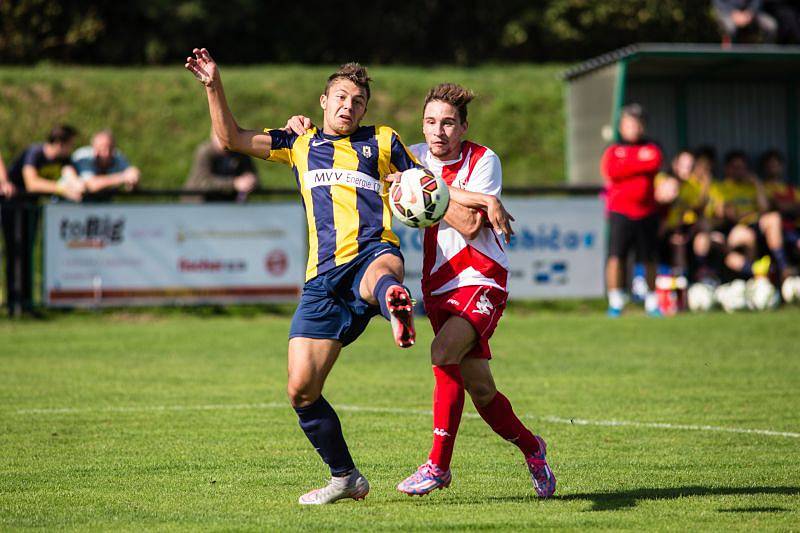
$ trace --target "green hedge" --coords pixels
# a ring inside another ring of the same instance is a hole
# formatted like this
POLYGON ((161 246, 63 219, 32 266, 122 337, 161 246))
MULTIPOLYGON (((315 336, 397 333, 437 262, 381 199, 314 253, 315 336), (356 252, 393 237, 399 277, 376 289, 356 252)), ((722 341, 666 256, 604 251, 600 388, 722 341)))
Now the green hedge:
MULTIPOLYGON (((86 143, 93 131, 107 126, 115 130, 120 148, 143 172, 142 186, 168 188, 181 187, 188 173, 194 148, 208 136, 210 124, 203 88, 181 66, 140 68, 42 67, 32 68, 0 67, 0 124, 5 125, 0 136, 0 150, 7 165, 29 143, 42 140, 52 125, 63 121, 80 128, 80 143, 86 143)), ((475 90, 478 95, 470 110, 470 138, 491 147, 502 157, 506 184, 550 183, 564 181, 564 138, 563 83, 558 76, 562 65, 520 65, 460 68, 376 67, 369 72, 375 81, 366 123, 385 123, 394 127, 408 144, 422 141, 420 117, 422 99, 430 86, 443 81, 459 82, 475 90)), ((321 121, 318 97, 332 66, 259 66, 226 68, 221 66, 231 108, 243 128, 281 127, 289 115, 301 113, 321 121)), ((268 187, 292 187, 295 181, 287 168, 259 161, 263 184, 268 187)))

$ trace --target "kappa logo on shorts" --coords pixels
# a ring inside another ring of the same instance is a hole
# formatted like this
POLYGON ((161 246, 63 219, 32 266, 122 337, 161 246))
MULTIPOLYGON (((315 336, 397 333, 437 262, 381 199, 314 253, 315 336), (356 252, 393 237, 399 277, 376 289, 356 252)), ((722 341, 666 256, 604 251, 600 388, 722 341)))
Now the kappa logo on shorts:
POLYGON ((444 437, 451 436, 446 430, 440 428, 436 428, 433 430, 433 434, 435 435, 444 437))
POLYGON ((453 298, 451 298, 447 300, 447 303, 458 307, 461 305, 459 301, 453 298))
POLYGON ((489 300, 487 296, 488 291, 484 291, 480 298, 475 305, 476 309, 472 310, 472 313, 475 313, 489 315, 494 308, 493 304, 489 300))

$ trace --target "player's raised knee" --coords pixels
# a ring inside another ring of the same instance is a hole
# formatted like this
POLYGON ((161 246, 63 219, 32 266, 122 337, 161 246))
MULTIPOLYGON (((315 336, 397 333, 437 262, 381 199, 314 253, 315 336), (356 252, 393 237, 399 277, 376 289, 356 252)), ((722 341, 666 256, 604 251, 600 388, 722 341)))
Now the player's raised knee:
POLYGON ((460 362, 460 358, 457 352, 457 348, 451 340, 443 337, 435 337, 431 345, 431 360, 432 364, 437 366, 451 364, 456 364, 460 362))

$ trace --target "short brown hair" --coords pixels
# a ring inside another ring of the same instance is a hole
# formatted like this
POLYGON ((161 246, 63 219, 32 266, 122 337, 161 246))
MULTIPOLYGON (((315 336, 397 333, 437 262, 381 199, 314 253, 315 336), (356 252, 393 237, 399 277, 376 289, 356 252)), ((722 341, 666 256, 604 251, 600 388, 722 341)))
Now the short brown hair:
POLYGON ((425 99, 423 110, 432 101, 441 101, 452 105, 457 108, 459 115, 462 124, 467 122, 467 105, 474 99, 475 95, 472 91, 454 83, 442 83, 430 89, 425 99))
POLYGON ((350 81, 366 91, 367 101, 370 97, 370 88, 369 83, 371 79, 368 75, 367 68, 356 62, 350 62, 340 66, 338 70, 329 76, 326 84, 325 93, 327 95, 330 88, 334 82, 340 79, 345 79, 350 81))

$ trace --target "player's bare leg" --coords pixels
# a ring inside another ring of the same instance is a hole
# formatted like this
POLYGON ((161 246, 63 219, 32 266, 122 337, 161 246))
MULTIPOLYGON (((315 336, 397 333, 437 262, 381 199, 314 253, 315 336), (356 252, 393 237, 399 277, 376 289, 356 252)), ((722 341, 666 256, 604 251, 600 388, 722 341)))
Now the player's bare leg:
POLYGON ((415 331, 413 321, 413 301, 407 288, 402 285, 404 274, 404 268, 403 261, 396 255, 385 253, 374 260, 367 269, 362 279, 359 290, 362 298, 372 305, 380 306, 382 315, 390 321, 394 339, 398 346, 403 348, 412 346, 415 341, 415 331))
POLYGON ((624 273, 622 262, 620 258, 616 256, 611 255, 607 258, 606 267, 606 283, 609 307, 608 310, 608 315, 612 317, 617 317, 621 314, 626 302, 625 294, 622 288, 622 281, 624 273))
POLYGON ((752 277, 756 247, 756 234, 750 227, 740 224, 732 228, 727 238, 727 247, 730 251, 725 258, 725 265, 731 270, 738 273, 747 278, 752 277))
POLYGON ((784 248, 783 223, 780 213, 774 211, 763 214, 758 221, 759 228, 764 236, 771 255, 774 260, 781 279, 785 279, 791 272, 788 268, 787 260, 784 248))
POLYGON ((299 504, 324 504, 333 503, 343 498, 363 499, 369 491, 369 484, 355 467, 343 436, 338 416, 321 394, 325 381, 341 350, 341 344, 338 340, 296 337, 289 340, 287 393, 294 408, 298 415, 300 426, 325 463, 330 467, 332 477, 327 486, 309 492, 300 497, 299 504))

